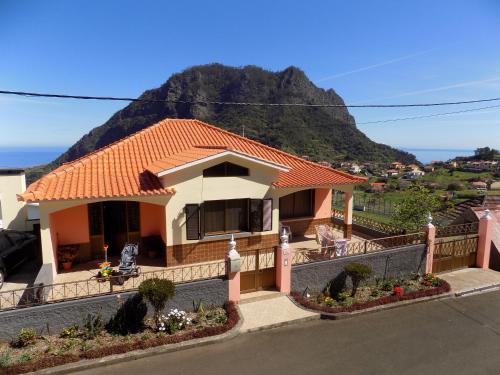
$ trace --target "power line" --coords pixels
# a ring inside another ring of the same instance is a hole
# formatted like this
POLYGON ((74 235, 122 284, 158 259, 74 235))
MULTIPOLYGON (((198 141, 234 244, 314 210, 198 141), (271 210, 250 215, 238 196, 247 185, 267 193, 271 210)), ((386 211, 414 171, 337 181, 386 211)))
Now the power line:
POLYGON ((496 98, 481 99, 464 101, 428 103, 396 104, 374 104, 358 105, 336 104, 319 104, 297 103, 271 103, 249 102, 203 101, 172 100, 166 99, 148 99, 121 97, 93 96, 76 95, 54 94, 16 91, 0 90, 0 94, 9 95, 13 95, 29 97, 41 97, 65 99, 94 100, 119 101, 138 102, 161 103, 187 104, 194 105, 219 105, 242 106, 279 107, 301 107, 334 108, 394 108, 417 107, 428 107, 482 103, 486 102, 499 101, 500 97, 496 98))
POLYGON ((494 105, 492 106, 488 106, 457 111, 448 112, 432 114, 428 115, 424 115, 409 117, 399 118, 380 120, 375 121, 361 122, 357 123, 357 125, 384 123, 400 121, 419 119, 450 115, 476 111, 493 108, 499 108, 500 105, 494 105))

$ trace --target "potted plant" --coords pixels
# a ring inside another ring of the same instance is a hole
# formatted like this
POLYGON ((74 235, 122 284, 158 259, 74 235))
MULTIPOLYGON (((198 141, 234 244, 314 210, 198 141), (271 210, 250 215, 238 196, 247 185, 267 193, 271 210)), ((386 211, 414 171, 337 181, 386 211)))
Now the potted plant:
POLYGON ((73 260, 74 260, 77 254, 77 248, 74 246, 60 246, 57 251, 58 259, 58 261, 61 266, 63 270, 70 270, 72 267, 73 260))

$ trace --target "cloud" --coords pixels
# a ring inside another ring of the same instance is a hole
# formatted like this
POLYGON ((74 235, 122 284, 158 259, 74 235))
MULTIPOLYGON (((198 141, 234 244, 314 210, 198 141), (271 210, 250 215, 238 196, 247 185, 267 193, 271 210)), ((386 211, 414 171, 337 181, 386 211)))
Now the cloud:
POLYGON ((361 72, 392 64, 402 61, 406 60, 426 54, 438 49, 437 47, 430 49, 426 50, 403 56, 391 59, 386 61, 371 65, 359 68, 349 71, 321 78, 314 82, 318 83, 334 79, 361 72))

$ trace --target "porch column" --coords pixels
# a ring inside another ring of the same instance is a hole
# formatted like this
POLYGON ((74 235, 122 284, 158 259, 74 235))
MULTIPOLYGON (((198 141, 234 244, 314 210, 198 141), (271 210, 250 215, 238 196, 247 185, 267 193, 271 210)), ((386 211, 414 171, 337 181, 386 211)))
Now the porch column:
POLYGON ((485 269, 489 268, 492 234, 493 225, 490 210, 486 209, 483 217, 481 217, 479 221, 478 240, 478 246, 476 260, 476 266, 485 269))
POLYGON ((345 191, 344 217, 344 238, 347 239, 351 239, 352 235, 352 223, 353 201, 353 192, 351 191, 345 191))
POLYGON ((236 242, 233 235, 231 239, 229 243, 229 250, 226 257, 226 272, 228 279, 228 300, 233 302, 238 303, 240 299, 240 274, 241 258, 239 254, 236 249, 236 242))
POLYGON ((433 218, 429 212, 427 220, 428 224, 424 227, 424 231, 426 234, 427 251, 426 258, 425 273, 432 273, 434 248, 435 248, 435 239, 436 229, 432 222, 433 218))
POLYGON ((276 259, 276 285, 278 289, 281 293, 289 294, 291 290, 291 266, 292 254, 290 253, 288 241, 288 236, 285 229, 283 229, 283 232, 280 238, 281 240, 280 246, 277 248, 276 259))

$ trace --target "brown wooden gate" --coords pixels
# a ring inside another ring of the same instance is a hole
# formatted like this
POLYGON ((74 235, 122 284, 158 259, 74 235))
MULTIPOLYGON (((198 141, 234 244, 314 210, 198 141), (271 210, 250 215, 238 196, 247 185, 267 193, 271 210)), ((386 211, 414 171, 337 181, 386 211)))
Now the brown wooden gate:
POLYGON ((478 236, 472 236, 464 238, 449 240, 444 239, 436 242, 433 257, 433 272, 436 273, 448 271, 475 266, 478 242, 478 236))
POLYGON ((274 289, 275 285, 275 261, 276 247, 271 248, 254 250, 239 251, 242 261, 240 278, 240 289, 242 293, 244 293, 268 289, 274 289))

